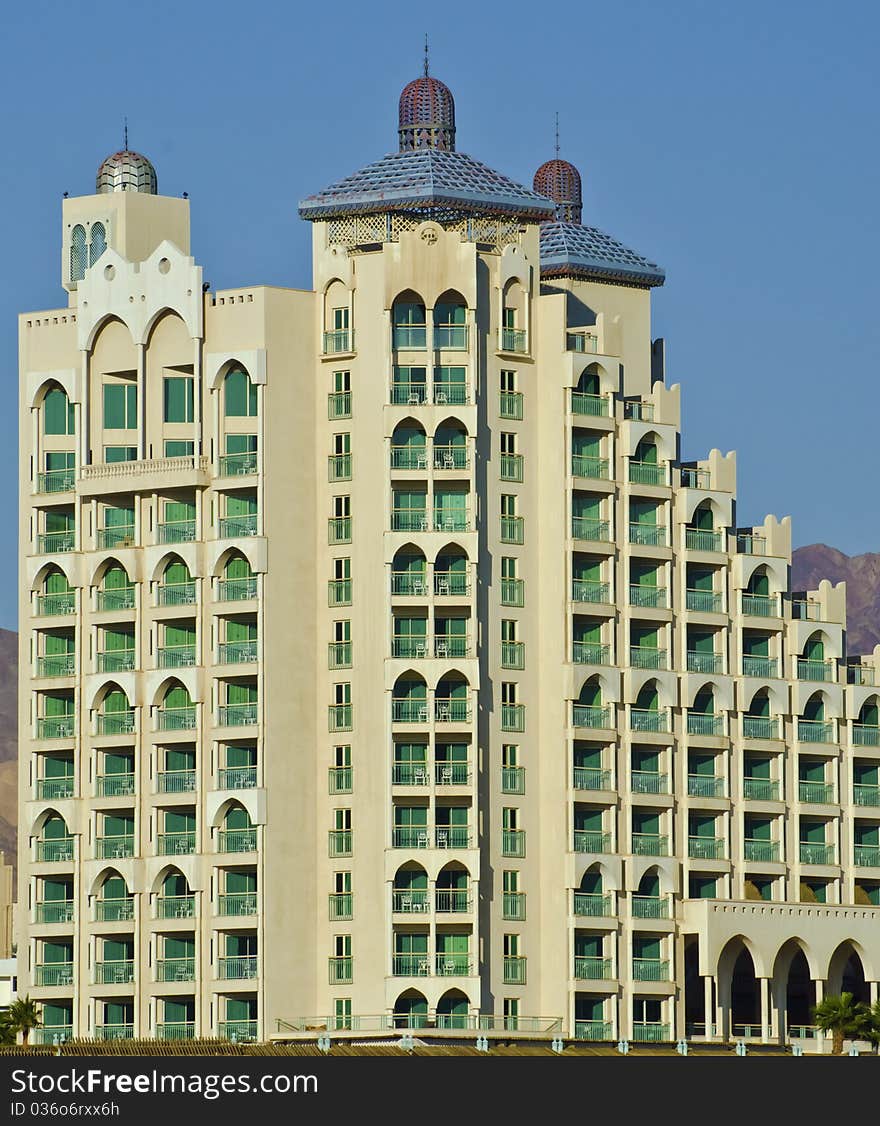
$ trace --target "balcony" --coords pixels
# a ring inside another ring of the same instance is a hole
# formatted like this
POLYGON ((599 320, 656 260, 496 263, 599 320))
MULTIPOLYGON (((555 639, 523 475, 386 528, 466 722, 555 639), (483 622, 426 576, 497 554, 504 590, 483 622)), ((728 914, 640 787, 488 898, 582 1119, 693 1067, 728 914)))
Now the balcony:
MULTIPOLYGON (((670 980, 669 965, 668 961, 660 959, 633 957, 632 962, 632 976, 635 981, 642 981, 665 982, 670 980)), ((638 1026, 634 1025, 634 1030, 638 1026)))
POLYGON ((590 580, 584 580, 572 579, 572 601, 587 603, 609 603, 610 587, 608 583, 590 580))
POLYGON ((76 614, 76 597, 74 591, 36 595, 36 616, 64 616, 76 614))
MULTIPOLYGON (((469 452, 467 446, 463 445, 439 444, 435 443, 433 449, 433 465, 436 470, 451 471, 469 469, 469 452)), ((519 459, 520 471, 520 476, 508 478, 512 480, 522 481, 521 467, 522 463, 521 455, 502 455, 502 469, 504 457, 519 459)), ((437 386, 435 384, 435 402, 439 393, 437 386)))
POLYGON ((522 454, 506 453, 500 454, 500 479, 505 481, 522 482, 524 477, 523 466, 523 458, 522 454))
POLYGON ((157 793, 182 793, 195 791, 197 782, 195 769, 178 769, 180 770, 160 771, 157 775, 157 793))
POLYGON ((836 661, 830 660, 818 660, 797 658, 797 679, 814 682, 831 682, 836 680, 836 661))
MULTIPOLYGON (((250 664, 259 661, 259 640, 249 640, 220 643, 218 647, 218 663, 223 665, 234 664, 250 664)), ((348 664, 350 665, 350 642, 348 643, 339 643, 339 648, 348 644, 349 654, 348 664)), ((348 667, 341 664, 339 665, 332 665, 329 667, 348 667)))
POLYGON ((114 1023, 110 1024, 95 1024, 95 1039, 101 1041, 107 1041, 126 1040, 134 1038, 134 1025, 129 1023, 114 1023))
POLYGON ((218 706, 217 715, 217 725, 225 727, 235 727, 254 726, 258 724, 258 703, 249 703, 247 704, 224 705, 218 706))
POLYGON ((880 726, 860 724, 853 721, 852 728, 852 743, 856 746, 880 746, 880 726))
POLYGON ((632 1028, 632 1038, 633 1042, 650 1043, 666 1042, 670 1040, 670 1026, 664 1023, 654 1022, 634 1022, 632 1028))
POLYGON ((609 1041, 613 1039, 613 1027, 610 1022, 590 1020, 575 1020, 575 1040, 586 1041, 609 1041))
POLYGON ((465 888, 436 888, 435 893, 435 909, 438 914, 458 914, 467 913, 473 908, 469 890, 465 888))
POLYGON ((694 488, 704 490, 708 490, 711 486, 711 480, 709 470, 698 468, 681 466, 680 475, 681 486, 685 488, 694 488))
POLYGON ((257 977, 257 955, 245 955, 243 956, 227 956, 218 958, 218 979, 235 980, 252 979, 257 977))
POLYGON ((631 850, 633 855, 650 856, 669 856, 669 841, 666 835, 633 832, 631 836, 631 850))
POLYGON ((425 762, 395 762, 392 767, 392 784, 406 786, 427 786, 430 779, 428 767, 425 762))
POLYGON ((434 716, 436 723, 445 723, 468 724, 472 723, 472 713, 471 702, 467 699, 435 697, 434 716))
POLYGON ((37 494, 49 494, 72 491, 75 487, 75 468, 64 468, 37 473, 36 490, 37 494))
POLYGON ((425 977, 429 975, 430 963, 428 953, 395 953, 392 958, 392 976, 415 977, 425 977))
POLYGON ((744 777, 743 782, 743 797, 748 800, 771 801, 780 801, 780 783, 776 780, 764 778, 744 777))
POLYGON ((632 894, 631 899, 631 908, 632 916, 636 918, 665 919, 671 917, 670 900, 668 896, 648 896, 632 894))
POLYGON ((429 911, 431 906, 427 889, 419 888, 399 889, 395 887, 392 891, 392 912, 400 914, 410 914, 414 913, 421 914, 429 911))
POLYGON ((613 725, 611 718, 611 705, 593 704, 578 704, 572 703, 572 725, 576 727, 602 727, 610 730, 613 725))
POLYGON ((742 719, 742 730, 744 738, 757 739, 769 739, 774 740, 779 738, 779 723, 777 717, 752 716, 744 715, 742 719))
MULTIPOLYGON (((604 644, 574 640, 572 644, 573 654, 573 663, 579 664, 602 665, 610 665, 610 646, 604 644)), ((525 667, 523 665, 510 667, 525 667)))
POLYGON ((525 705, 521 704, 507 703, 501 703, 501 730, 513 732, 525 732, 525 705))
POLYGON ((157 669, 192 667, 197 663, 195 644, 190 645, 180 645, 160 647, 157 651, 157 669))
POLYGON ((337 454, 328 456, 328 481, 342 481, 351 480, 352 474, 352 458, 351 454, 337 454))
POLYGON ((74 779, 72 775, 38 779, 36 779, 36 794, 38 799, 45 799, 52 800, 68 798, 74 796, 74 779))
POLYGON ((70 961, 57 963, 38 963, 34 965, 34 986, 69 986, 73 984, 74 978, 74 963, 70 961))
POLYGON ((698 736, 723 737, 725 733, 724 715, 715 715, 700 713, 688 710, 687 714, 686 727, 688 734, 698 736))
POLYGON ((99 961, 95 963, 95 984, 113 984, 130 983, 134 981, 134 960, 124 960, 99 961))
POLYGON ((416 572, 391 572, 391 594, 397 596, 405 596, 428 597, 428 583, 424 571, 416 572))
POLYGON ((135 912, 134 907, 134 900, 132 896, 127 896, 120 898, 96 899, 96 917, 98 921, 108 922, 127 921, 133 921, 135 912))
POLYGON ((194 730, 196 726, 196 706, 184 706, 174 708, 162 707, 156 710, 157 729, 161 731, 184 730, 194 730))
POLYGON ((591 956, 576 956, 574 958, 573 975, 575 979, 586 980, 608 980, 612 977, 611 959, 591 956))
POLYGON ((426 699, 422 698, 408 699, 404 698, 400 699, 392 698, 392 711, 391 718, 393 723, 413 723, 424 724, 428 722, 428 704, 426 699))
POLYGON ((131 858, 134 854, 134 837, 132 833, 123 835, 100 836, 95 839, 95 854, 98 859, 131 858))
POLYGON ((686 594, 686 609, 690 611, 710 613, 719 613, 723 611, 723 595, 719 592, 709 590, 687 589, 686 594))
POLYGON ((631 775, 631 789, 633 793, 654 794, 669 793, 669 787, 668 774, 651 771, 632 770, 631 775))
POLYGON ((428 455, 427 448, 423 445, 416 446, 404 445, 392 445, 390 451, 390 468, 401 470, 426 470, 428 466, 428 455))
POLYGON ((717 674, 723 672, 723 655, 720 653, 688 651, 686 655, 686 666, 688 671, 706 674, 717 674))
POLYGON ((835 848, 834 844, 805 842, 801 841, 799 847, 799 856, 801 864, 828 865, 835 864, 835 848))
POLYGON ((834 743, 834 721, 810 720, 799 718, 797 722, 797 737, 800 742, 815 743, 834 743))
POLYGON ((526 854, 526 835, 524 830, 512 829, 502 829, 502 855, 506 857, 524 858, 526 854))
POLYGON ((776 659, 760 656, 744 655, 742 659, 742 675, 763 678, 770 678, 774 679, 778 677, 778 663, 776 659))
POLYGON ((657 464, 629 459, 628 467, 628 479, 630 483, 657 486, 666 486, 668 482, 667 464, 657 464))
MULTIPOLYGON (((217 602, 249 600, 257 597, 257 576, 250 576, 234 579, 220 580, 217 584, 217 602)), ((350 592, 348 601, 350 602, 350 592)))
POLYGON ((687 778, 688 796, 708 798, 723 798, 725 789, 724 777, 715 775, 689 774, 687 778))
POLYGON ((517 766, 502 766, 501 771, 501 792, 509 794, 525 794, 525 768, 517 766))
POLYGON ((180 832, 158 833, 157 838, 157 855, 178 855, 191 854, 196 851, 196 835, 194 831, 178 831, 180 832))
POLYGON ((767 555, 766 537, 762 535, 750 533, 737 533, 737 552, 741 554, 754 555, 767 555))
POLYGON ((156 1024, 156 1038, 160 1040, 170 1040, 174 1041, 183 1040, 191 1040, 195 1038, 195 1022, 160 1022, 156 1024))
POLYGON ((133 708, 116 712, 98 713, 96 717, 96 732, 97 736, 116 735, 125 735, 135 733, 135 713, 133 708))
POLYGON ((576 516, 572 516, 572 537, 579 540, 591 542, 609 542, 610 536, 610 525, 608 521, 576 516))
POLYGON ((195 980, 195 957, 174 957, 176 958, 160 959, 156 961, 156 981, 161 982, 190 981, 195 980))
MULTIPOLYGON (((335 606, 344 606, 351 605, 352 597, 352 588, 350 579, 328 580, 328 605, 332 607, 335 606)), ((249 597, 256 597, 256 589, 254 584, 254 594, 249 597)))
POLYGON ((160 919, 191 918, 195 917, 195 895, 164 896, 160 895, 156 900, 156 917, 160 919))
POLYGON ((52 1024, 33 1029, 30 1042, 35 1044, 56 1045, 70 1040, 72 1036, 72 1024, 52 1024))
POLYGON ((351 392, 348 391, 328 393, 328 419, 332 420, 342 418, 351 418, 351 392))
POLYGON ((873 844, 872 845, 855 843, 854 848, 854 865, 857 867, 867 867, 876 868, 880 867, 880 845, 873 844))
POLYGON ((612 896, 608 893, 590 893, 575 891, 573 897, 573 911, 576 916, 589 917, 608 917, 613 915, 612 896))
POLYGON ((157 527, 157 542, 161 544, 173 544, 194 542, 196 538, 196 523, 194 519, 160 523, 157 527))
POLYGON ((629 646, 630 666, 634 668, 660 670, 667 668, 667 650, 646 646, 629 646))
POLYGON ((75 544, 76 532, 71 530, 38 534, 36 538, 36 550, 38 554, 67 553, 75 550, 75 544))
POLYGON ((873 687, 876 683, 875 669, 873 667, 857 664, 849 664, 847 667, 847 683, 873 687))
POLYGON ((96 592, 96 610, 102 612, 134 609, 136 602, 136 587, 132 584, 126 586, 108 589, 101 589, 96 592))
POLYGON ((470 596, 471 590, 470 575, 466 572, 448 571, 434 570, 434 592, 436 596, 441 597, 453 596, 458 597, 470 596))
POLYGON ((73 922, 75 915, 75 905, 73 899, 69 900, 40 901, 35 904, 35 923, 64 924, 73 922))
POLYGON ((392 329, 392 349, 424 350, 427 346, 427 324, 393 324, 392 329))
POLYGON ((526 918, 526 894, 521 892, 506 891, 502 893, 502 918, 511 921, 524 921, 526 918))
POLYGON ((669 719, 667 711, 630 707, 630 728, 634 731, 644 732, 665 733, 669 731, 669 719))
POLYGON ((135 526, 131 524, 98 529, 96 533, 96 545, 99 550, 134 546, 135 542, 135 526))
POLYGON ((605 395, 599 395, 571 390, 571 410, 574 415, 598 417, 608 417, 610 413, 609 406, 609 397, 605 395))
MULTIPOLYGON (((336 766, 328 768, 328 792, 332 794, 345 793, 351 793, 353 784, 353 768, 349 766, 336 766)), ((225 785, 222 776, 225 773, 234 774, 238 771, 221 772, 221 786, 225 785)), ((256 769, 252 767, 254 781, 249 784, 256 785, 256 769)))
POLYGON ((436 953, 434 967, 436 976, 469 976, 473 973, 471 957, 468 953, 436 953))
POLYGON ((251 1042, 257 1040, 258 1024, 257 1020, 228 1020, 218 1022, 218 1036, 234 1042, 251 1042))
POLYGON ((218 458, 219 475, 223 477, 235 477, 251 475, 257 472, 257 452, 242 452, 233 454, 223 455, 218 458))
POLYGON ((322 339, 322 354, 331 355, 350 352, 354 350, 354 332, 347 329, 337 329, 323 332, 322 339))
POLYGON ((792 616, 793 620, 799 620, 818 621, 822 620, 822 607, 817 603, 804 600, 793 599, 791 604, 792 616))
POLYGON ((723 537, 722 532, 685 527, 685 547, 689 550, 712 552, 719 552, 723 550, 723 537))
POLYGON ((572 784, 574 789, 587 791, 592 790, 608 790, 611 786, 611 770, 598 767, 574 766, 572 784))
POLYGON ((662 609, 667 607, 667 588, 662 586, 655 586, 631 584, 629 588, 629 600, 631 605, 636 607, 662 609))
POLYGON ((449 825, 436 827, 434 833, 434 841, 435 847, 442 849, 450 848, 459 849, 471 848, 471 827, 464 825, 449 825))
POLYGON ((779 617, 778 595, 770 595, 756 594, 743 591, 741 595, 741 610, 744 615, 760 617, 779 617))
POLYGON ((526 330, 506 327, 502 327, 500 331, 499 350, 504 352, 520 354, 525 354, 527 351, 527 339, 526 330))
POLYGON ((596 354, 598 351, 598 337, 591 332, 579 330, 566 331, 566 350, 578 353, 585 353, 596 354))
POLYGON ((461 786, 468 785, 471 779, 470 766, 467 761, 455 761, 451 762, 435 762, 435 785, 440 786, 461 786))
POLYGON ((256 840, 257 832, 256 827, 242 829, 226 830, 218 830, 217 836, 218 846, 218 851, 222 853, 241 853, 252 852, 256 850, 256 840))
POLYGON ((236 917, 257 915, 257 895, 256 891, 246 892, 222 893, 218 894, 217 914, 221 916, 229 916, 236 917))
POLYGON ((133 772, 121 772, 110 774, 101 774, 96 777, 96 792, 99 797, 111 797, 132 796, 135 792, 135 777, 133 772))
POLYGON ((527 972, 527 958, 520 956, 509 956, 505 955, 503 961, 503 984, 518 984, 522 985, 526 984, 527 972))
POLYGON ((521 392, 509 390, 501 390, 499 400, 499 417, 511 420, 523 420, 523 397, 521 392))
POLYGON ((516 578, 501 578, 500 583, 501 605, 507 606, 520 607, 524 606, 524 580, 516 578))
POLYGON ((880 807, 880 787, 876 784, 854 783, 853 788, 853 802, 856 806, 865 807, 880 807))
POLYGON ((500 539, 502 543, 519 544, 524 544, 524 518, 520 516, 510 515, 502 515, 500 518, 500 539))
POLYGON ((666 546, 666 526, 637 522, 629 522, 629 543, 644 546, 666 546))
POLYGON ((353 836, 351 830, 331 830, 328 835, 328 855, 331 857, 346 857, 352 855, 353 836))
MULTIPOLYGON (((433 655, 437 658, 464 658, 472 655, 470 638, 466 635, 454 634, 439 634, 434 636, 433 647, 433 655)), ((521 643, 504 643, 513 645, 514 649, 510 651, 515 655, 518 651, 521 655, 525 650, 521 643), (516 649, 517 644, 523 647, 516 649)), ((502 660, 505 651, 502 645, 502 660)), ((523 667, 522 664, 508 667, 523 667)))
MULTIPOLYGON (((219 518, 219 535, 220 539, 249 537, 258 535, 258 516, 254 514, 219 518)), ((349 537, 350 535, 350 519, 349 521, 349 537)))
POLYGON ((805 780, 800 780, 798 784, 798 793, 799 799, 802 803, 827 804, 834 802, 834 786, 825 782, 805 780))
POLYGON ((100 673, 112 673, 124 671, 130 671, 135 668, 136 660, 135 650, 131 648, 111 651, 99 651, 96 655, 96 671, 100 673))
POLYGON ((611 833, 600 830, 592 830, 574 829, 573 834, 573 851, 580 853, 608 853, 611 849, 611 833))
POLYGON ((74 737, 77 721, 74 715, 37 717, 37 739, 70 739, 74 737))
POLYGON ((40 840, 36 841, 36 862, 68 862, 74 859, 74 836, 58 838, 40 840))
POLYGON ((571 454, 571 476, 589 479, 610 480, 609 459, 598 457, 576 454, 571 454))
POLYGON ((721 838, 690 836, 688 840, 688 855, 690 859, 715 860, 725 859, 725 840, 721 838))

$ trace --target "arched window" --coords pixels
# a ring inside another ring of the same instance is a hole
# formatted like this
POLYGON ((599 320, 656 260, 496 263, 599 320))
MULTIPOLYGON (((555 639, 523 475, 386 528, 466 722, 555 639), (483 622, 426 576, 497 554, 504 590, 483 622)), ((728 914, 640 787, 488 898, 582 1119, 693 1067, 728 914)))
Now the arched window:
POLYGON ((75 593, 66 576, 59 568, 47 572, 44 579, 42 589, 42 594, 37 595, 38 613, 42 615, 66 615, 75 613, 75 593))
POLYGON ((70 276, 72 283, 83 279, 87 265, 87 244, 85 228, 79 224, 74 227, 71 235, 70 258, 70 276))
POLYGON ((134 900, 123 877, 114 872, 103 881, 97 901, 97 916, 99 921, 121 921, 133 919, 134 915, 134 900))
POLYGON ((220 852, 246 852, 253 851, 256 846, 256 830, 246 809, 239 805, 232 805, 228 810, 224 818, 223 827, 219 835, 220 852))
POLYGON ((246 371, 239 369, 232 369, 227 374, 224 380, 224 403, 225 417, 255 417, 257 413, 257 389, 246 371))
POLYGON ((406 423, 402 423, 396 427, 392 436, 391 451, 391 467, 398 469, 427 469, 426 435, 422 427, 406 423))
POLYGON ((433 312, 434 332, 434 348, 465 349, 467 344, 466 306, 462 299, 450 295, 447 299, 442 299, 435 304, 433 312))
POLYGON ((90 231, 89 254, 89 265, 92 265, 99 259, 106 249, 107 245, 106 240, 106 231, 103 223, 99 222, 95 222, 92 226, 90 231))
POLYGON ((43 400, 43 430, 45 435, 71 435, 75 434, 74 406, 69 400, 67 394, 61 387, 56 385, 50 388, 46 393, 43 400))
POLYGON ((407 299, 399 299, 394 302, 392 313, 393 335, 393 348, 424 349, 426 345, 426 311, 424 303, 413 294, 407 299))
POLYGON ((247 559, 243 555, 236 554, 229 556, 224 569, 223 576, 218 585, 218 601, 234 601, 250 599, 256 597, 256 578, 247 559))
POLYGON ((194 603, 196 599, 195 585, 188 567, 181 559, 172 559, 165 567, 159 587, 159 605, 181 605, 194 603))
POLYGON ((135 588, 124 568, 115 563, 105 569, 98 597, 98 610, 117 610, 133 608, 135 604, 135 588))

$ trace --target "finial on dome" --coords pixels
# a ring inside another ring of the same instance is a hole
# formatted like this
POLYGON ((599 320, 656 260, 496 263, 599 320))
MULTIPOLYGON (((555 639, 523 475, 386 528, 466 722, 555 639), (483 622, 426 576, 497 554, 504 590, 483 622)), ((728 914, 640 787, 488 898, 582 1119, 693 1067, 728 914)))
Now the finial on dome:
POLYGON ((399 148, 401 152, 431 148, 448 151, 455 151, 455 113, 454 100, 450 90, 443 82, 429 74, 429 45, 426 33, 424 51, 424 74, 406 85, 401 93, 399 103, 399 148))
POLYGON ((582 218, 582 186, 580 174, 574 164, 559 158, 558 120, 557 116, 556 158, 542 164, 534 176, 533 185, 535 191, 553 200, 557 206, 557 220, 579 224, 582 218))
POLYGON ((108 156, 99 167, 96 178, 96 193, 101 194, 115 192, 131 191, 154 195, 158 194, 157 177, 155 169, 151 162, 144 155, 128 150, 128 128, 127 117, 124 121, 124 146, 122 150, 108 156))

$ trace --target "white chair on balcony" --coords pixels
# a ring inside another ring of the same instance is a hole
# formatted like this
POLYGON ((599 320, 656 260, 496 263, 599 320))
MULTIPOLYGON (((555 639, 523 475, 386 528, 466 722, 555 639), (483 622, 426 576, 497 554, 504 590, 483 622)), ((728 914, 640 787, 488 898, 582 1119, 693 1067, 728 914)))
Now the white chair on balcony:
POLYGON ((448 397, 446 391, 441 388, 435 389, 434 401, 438 404, 448 404, 448 397))
POLYGON ((421 959, 418 964, 418 976, 428 976, 429 964, 427 959, 421 959))
POLYGON ((450 451, 445 451, 443 455, 443 461, 442 468, 445 469, 450 470, 455 468, 455 459, 453 453, 450 451))
POLYGON ((407 401, 408 405, 421 405, 422 399, 419 393, 414 391, 410 391, 408 395, 407 401))
POLYGON ((428 844, 428 835, 426 830, 419 832, 417 836, 417 847, 422 848, 426 848, 428 844))
POLYGON ((449 831, 446 829, 437 829, 436 842, 438 848, 449 848, 449 831))
POLYGON ((414 784, 419 785, 427 785, 428 779, 427 769, 424 767, 416 767, 413 773, 414 784))
POLYGON ((436 639, 435 644, 435 656, 439 658, 446 658, 449 654, 449 645, 447 640, 443 639, 436 639))
POLYGON ((439 722, 449 722, 451 718, 451 709, 449 703, 438 703, 436 706, 436 717, 439 722))
POLYGON ((444 785, 450 785, 453 780, 453 767, 450 765, 443 765, 440 770, 440 783, 444 785))
POLYGON ((448 595, 450 591, 449 579, 445 576, 438 575, 436 578, 436 593, 439 595, 448 595))
POLYGON ((418 452, 416 459, 416 465, 418 469, 427 469, 427 451, 418 452))

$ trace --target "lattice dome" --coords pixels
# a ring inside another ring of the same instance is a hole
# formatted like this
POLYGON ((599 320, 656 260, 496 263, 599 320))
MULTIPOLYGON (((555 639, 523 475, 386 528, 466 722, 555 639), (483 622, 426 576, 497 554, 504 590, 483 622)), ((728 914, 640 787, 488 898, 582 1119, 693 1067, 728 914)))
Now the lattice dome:
POLYGON ((99 167, 96 178, 96 193, 132 191, 158 195, 156 171, 151 162, 141 154, 126 149, 108 156, 99 167))
POLYGON ((399 151, 410 151, 423 148, 434 148, 449 151, 455 150, 455 108, 452 93, 444 83, 435 77, 426 74, 404 86, 399 102, 399 151))
POLYGON ((534 176, 533 186, 535 191, 555 201, 557 205, 557 219, 566 222, 580 223, 582 218, 582 184, 580 174, 574 165, 557 157, 542 164, 534 176))

